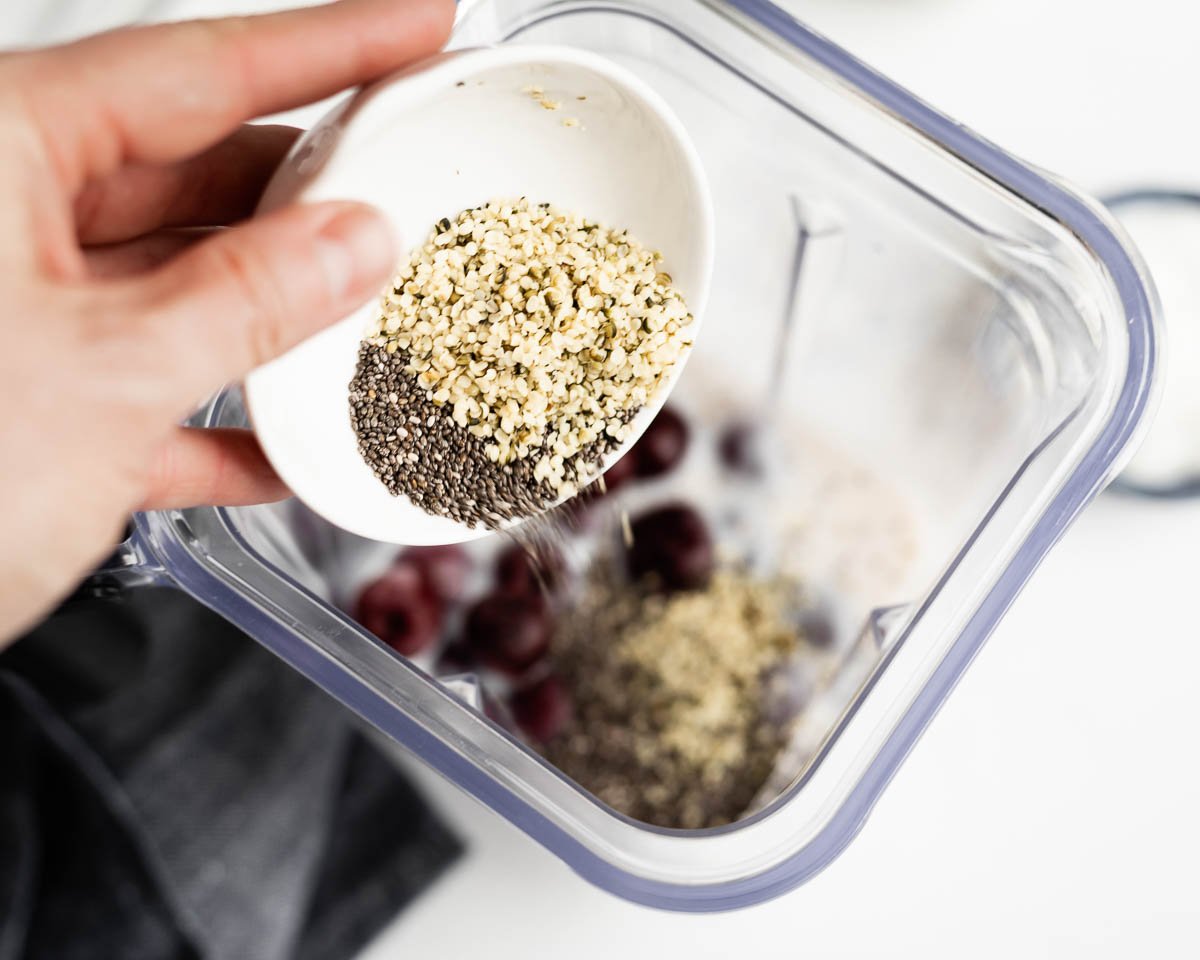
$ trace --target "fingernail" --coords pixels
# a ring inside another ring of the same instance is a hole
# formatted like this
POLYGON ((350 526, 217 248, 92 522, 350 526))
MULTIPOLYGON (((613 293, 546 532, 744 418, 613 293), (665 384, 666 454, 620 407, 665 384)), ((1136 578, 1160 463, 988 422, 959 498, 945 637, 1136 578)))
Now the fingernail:
POLYGON ((397 260, 396 240, 388 223, 382 214, 367 206, 353 205, 331 218, 320 230, 316 242, 318 257, 327 279, 332 299, 347 306, 355 306, 378 292, 395 268, 397 260))

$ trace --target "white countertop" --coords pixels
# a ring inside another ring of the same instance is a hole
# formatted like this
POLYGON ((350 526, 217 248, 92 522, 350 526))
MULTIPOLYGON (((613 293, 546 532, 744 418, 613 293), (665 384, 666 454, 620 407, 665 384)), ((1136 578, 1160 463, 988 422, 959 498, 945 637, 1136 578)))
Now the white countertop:
MULTIPOLYGON (((1157 960, 1200 956, 1200 782, 1193 739, 1200 730, 1200 647, 1191 604, 1200 563, 1200 502, 1168 505, 1105 497, 1088 511, 1032 581, 882 798, 860 836, 829 869, 786 898, 732 915, 678 916, 631 906, 591 888, 507 823, 426 772, 420 781, 471 845, 468 854, 364 953, 361 960, 438 957, 543 958, 806 956, 816 958, 920 957, 924 960, 1153 957, 1157 960)), ((1017 153, 1096 192, 1146 183, 1200 184, 1200 124, 1182 92, 1200 89, 1199 9, 1176 0, 784 0, 797 15, 961 121, 1017 153)), ((147 5, 147 0, 98 4, 67 0, 41 27, 69 33, 112 25, 147 5)), ((158 5, 175 15, 282 5, 270 0, 178 0, 158 5)), ((38 20, 35 4, 21 4, 0 23, 0 41, 23 37, 38 20)))

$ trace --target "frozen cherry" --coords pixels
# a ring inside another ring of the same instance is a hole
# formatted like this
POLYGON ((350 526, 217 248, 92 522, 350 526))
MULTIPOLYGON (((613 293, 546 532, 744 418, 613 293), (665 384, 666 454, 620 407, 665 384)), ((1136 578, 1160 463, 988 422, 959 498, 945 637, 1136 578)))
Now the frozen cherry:
POLYGON ((570 697, 561 681, 557 677, 547 676, 528 687, 518 690, 511 698, 510 705, 512 714, 517 724, 530 738, 539 743, 546 743, 563 730, 572 717, 572 707, 570 697))
POLYGON ((466 552, 459 545, 445 545, 410 547, 404 550, 397 559, 397 566, 412 565, 419 573, 424 591, 428 597, 441 603, 452 601, 461 595, 470 571, 471 561, 466 552))
POLYGON ((735 423, 725 427, 718 440, 718 452, 723 463, 731 471, 749 476, 755 476, 761 472, 758 433, 749 423, 735 423))
MULTIPOLYGON (((634 478, 639 473, 636 455, 631 452, 612 463, 603 473, 604 491, 610 493, 614 492, 634 478)), ((599 494, 598 483, 588 489, 593 489, 599 494)))
POLYGON ((499 553, 496 564, 496 578, 497 588, 500 592, 521 597, 540 596, 544 589, 552 593, 563 581, 565 565, 561 552, 552 546, 540 545, 534 549, 533 554, 517 543, 499 553))
POLYGON ((628 567, 633 578, 652 577, 668 591, 695 589, 704 586, 708 581, 714 567, 714 547, 706 525, 700 515, 692 508, 683 504, 674 504, 642 514, 631 524, 632 544, 628 553, 628 567))
POLYGON ((543 602, 538 598, 492 593, 479 601, 469 610, 466 620, 466 640, 473 652, 487 665, 514 676, 520 675, 544 655, 548 647, 551 633, 551 623, 543 602))
POLYGON ((440 626, 438 610, 425 593, 418 573, 413 568, 405 566, 392 569, 362 590, 357 605, 357 619, 369 631, 403 655, 411 656, 425 650, 437 640, 440 626))
POLYGON ((689 441, 689 430, 683 418, 670 407, 663 407, 636 443, 627 459, 634 458, 637 476, 645 478, 659 476, 674 468, 684 456, 689 441))

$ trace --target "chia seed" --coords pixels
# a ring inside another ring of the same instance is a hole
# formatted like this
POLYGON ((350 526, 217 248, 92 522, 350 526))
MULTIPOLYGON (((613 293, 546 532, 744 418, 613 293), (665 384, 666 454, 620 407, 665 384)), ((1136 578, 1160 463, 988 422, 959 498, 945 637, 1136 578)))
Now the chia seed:
MULTIPOLYGON (((485 454, 489 439, 475 436, 454 421, 450 405, 435 403, 408 370, 409 356, 405 350, 389 351, 383 346, 364 341, 360 347, 356 370, 349 386, 350 420, 358 441, 358 452, 393 496, 405 496, 429 514, 445 517, 472 527, 498 528, 506 522, 540 514, 563 496, 549 481, 534 479, 539 452, 501 464, 493 461, 485 454)), ((581 480, 595 475, 599 462, 619 441, 604 435, 564 462, 568 476, 581 480)))

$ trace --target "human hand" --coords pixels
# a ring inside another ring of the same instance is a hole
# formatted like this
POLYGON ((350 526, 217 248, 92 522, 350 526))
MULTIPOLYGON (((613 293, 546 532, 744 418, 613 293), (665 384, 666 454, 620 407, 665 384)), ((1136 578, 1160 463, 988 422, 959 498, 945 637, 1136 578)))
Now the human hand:
POLYGON ((120 30, 62 47, 0 56, 0 140, 6 147, 0 178, 0 285, 5 300, 0 361, 0 645, 45 611, 109 551, 129 513, 135 509, 260 502, 288 495, 248 432, 191 430, 178 426, 200 399, 348 313, 382 288, 396 260, 391 235, 378 213, 351 202, 296 205, 225 228, 251 215, 262 188, 296 135, 290 128, 241 125, 247 119, 310 102, 396 69, 441 47, 453 19, 453 0, 347 0, 332 5, 266 16, 120 30))

